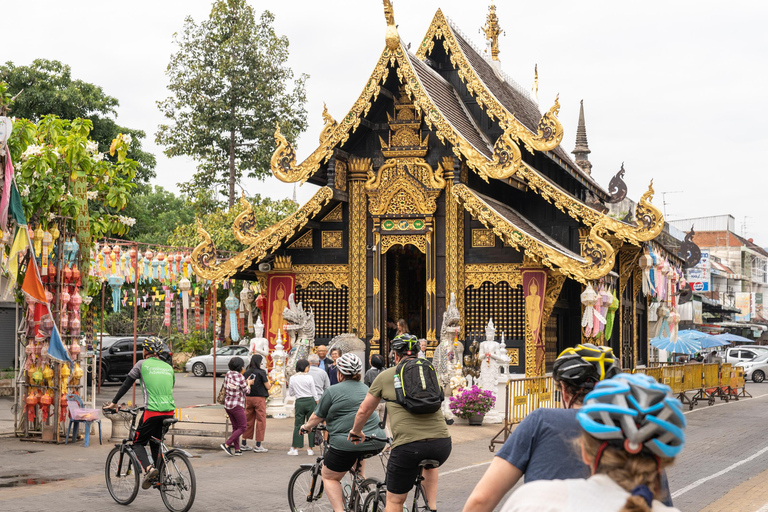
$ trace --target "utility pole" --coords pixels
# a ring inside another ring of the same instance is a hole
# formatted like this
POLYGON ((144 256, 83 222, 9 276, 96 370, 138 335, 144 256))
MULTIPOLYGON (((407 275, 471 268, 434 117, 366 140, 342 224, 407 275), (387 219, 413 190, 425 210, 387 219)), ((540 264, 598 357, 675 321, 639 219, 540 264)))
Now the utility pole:
POLYGON ((663 214, 666 220, 667 216, 667 213, 666 208, 667 204, 666 197, 667 194, 672 194, 681 193, 684 191, 667 191, 660 193, 662 194, 663 204, 663 214))

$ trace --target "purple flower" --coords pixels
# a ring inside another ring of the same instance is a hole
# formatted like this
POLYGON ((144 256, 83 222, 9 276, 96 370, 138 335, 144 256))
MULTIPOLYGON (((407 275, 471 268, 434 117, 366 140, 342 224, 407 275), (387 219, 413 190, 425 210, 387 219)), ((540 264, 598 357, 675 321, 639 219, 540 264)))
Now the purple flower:
POLYGON ((456 396, 449 397, 449 406, 451 410, 456 416, 466 419, 474 415, 484 415, 494 407, 496 399, 495 395, 491 391, 479 389, 475 384, 472 388, 466 388, 460 389, 456 396))

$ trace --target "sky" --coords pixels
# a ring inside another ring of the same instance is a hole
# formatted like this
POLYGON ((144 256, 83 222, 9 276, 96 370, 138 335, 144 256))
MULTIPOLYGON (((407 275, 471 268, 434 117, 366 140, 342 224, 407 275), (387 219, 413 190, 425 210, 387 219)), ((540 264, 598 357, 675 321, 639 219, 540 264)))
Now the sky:
MULTIPOLYGON (((559 92, 566 152, 574 148, 579 101, 583 101, 594 178, 605 187, 624 161, 630 198, 638 199, 654 179, 655 202, 670 220, 731 213, 736 219, 737 231, 768 247, 768 223, 765 219, 768 187, 767 166, 762 154, 768 147, 768 130, 763 126, 768 115, 768 35, 768 3, 760 1, 727 2, 678 0, 633 2, 552 0, 548 2, 497 1, 497 12, 504 34, 500 39, 502 69, 526 89, 532 85, 534 65, 538 65, 540 110, 548 109, 559 92)), ((121 125, 147 131, 144 148, 158 156, 156 184, 174 190, 194 173, 195 163, 186 157, 167 158, 153 140, 158 125, 164 121, 155 103, 168 95, 165 69, 175 48, 172 34, 182 29, 186 15, 200 21, 210 13, 211 0, 135 0, 127 4, 89 0, 38 0, 31 11, 26 2, 4 2, 2 14, 6 42, 0 51, 0 61, 26 65, 36 58, 56 59, 71 66, 73 77, 96 84, 120 101, 117 120, 121 125)), ((342 118, 360 94, 384 46, 385 23, 381 1, 250 0, 257 13, 268 9, 276 15, 275 29, 290 40, 289 64, 296 74, 307 73, 308 129, 297 141, 299 161, 315 149, 322 124, 323 101, 336 119, 342 118)), ((480 30, 491 2, 458 0, 392 0, 400 37, 416 47, 426 32, 436 10, 440 7, 478 47, 486 47, 480 30)), ((263 181, 244 179, 245 190, 274 197, 291 197, 294 187, 271 177, 263 181)), ((300 203, 312 196, 316 187, 306 184, 296 191, 300 203)))

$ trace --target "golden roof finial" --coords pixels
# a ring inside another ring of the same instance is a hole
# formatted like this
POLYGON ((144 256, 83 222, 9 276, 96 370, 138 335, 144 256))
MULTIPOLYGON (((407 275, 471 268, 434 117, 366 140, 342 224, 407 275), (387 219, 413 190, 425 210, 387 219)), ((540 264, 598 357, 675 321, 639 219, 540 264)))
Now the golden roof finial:
POLYGON ((392 51, 396 50, 399 45, 399 35, 395 24, 393 7, 390 0, 383 0, 385 18, 387 22, 387 28, 385 34, 385 39, 388 49, 392 51))
POLYGON ((532 91, 534 99, 538 102, 538 90, 539 86, 538 73, 537 64, 535 64, 534 83, 533 81, 532 91))
POLYGON ((491 45, 491 55, 493 60, 498 61, 499 50, 498 41, 498 36, 504 33, 498 22, 498 18, 496 14, 496 8, 493 2, 492 2, 489 8, 489 12, 486 19, 486 25, 481 30, 485 35, 487 40, 489 40, 491 45))

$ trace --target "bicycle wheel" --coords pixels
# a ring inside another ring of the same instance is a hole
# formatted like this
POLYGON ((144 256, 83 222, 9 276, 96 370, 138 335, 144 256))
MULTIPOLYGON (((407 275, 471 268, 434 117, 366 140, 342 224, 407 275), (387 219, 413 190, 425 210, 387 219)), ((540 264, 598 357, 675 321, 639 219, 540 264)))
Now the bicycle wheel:
POLYGON ((122 505, 129 505, 136 497, 139 490, 141 470, 137 460, 133 454, 126 450, 121 453, 121 447, 116 447, 111 450, 106 460, 105 471, 106 482, 109 493, 116 502, 122 505))
POLYGON ((195 474, 189 459, 182 453, 176 452, 164 455, 164 462, 159 475, 160 491, 163 502, 168 510, 172 512, 186 512, 191 508, 195 498, 196 490, 196 483, 195 474))
POLYGON ((370 492, 363 503, 362 512, 384 512, 386 507, 386 500, 385 498, 386 494, 383 490, 381 491, 376 491, 370 492))
POLYGON ((288 501, 291 512, 334 512, 328 500, 324 495, 322 479, 320 475, 314 475, 313 468, 300 468, 290 477, 288 488, 288 501))
MULTIPOLYGON (((367 478, 362 481, 358 487, 353 506, 353 510, 356 512, 361 512, 365 498, 371 493, 375 493, 380 482, 377 478, 367 478)), ((345 497, 345 503, 346 501, 346 495, 345 497)))

